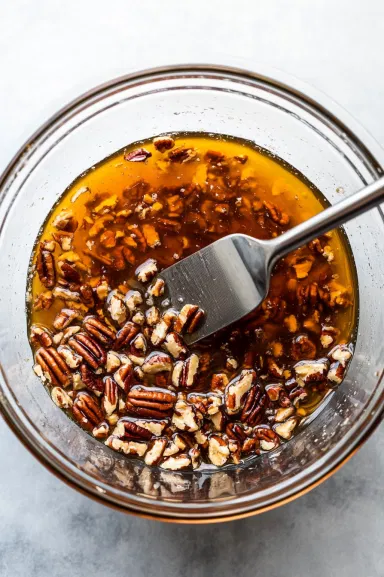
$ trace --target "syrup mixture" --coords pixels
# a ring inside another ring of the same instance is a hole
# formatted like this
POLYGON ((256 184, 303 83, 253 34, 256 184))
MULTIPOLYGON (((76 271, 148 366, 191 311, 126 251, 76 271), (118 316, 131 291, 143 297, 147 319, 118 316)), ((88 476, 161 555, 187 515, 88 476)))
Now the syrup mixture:
POLYGON ((160 274, 163 269, 227 234, 242 233, 267 240, 321 211, 326 204, 317 190, 291 168, 249 142, 218 135, 182 133, 137 143, 107 158, 77 179, 65 192, 48 217, 34 248, 28 291, 29 331, 35 358, 34 370, 48 389, 54 402, 83 428, 112 449, 144 459, 146 464, 173 470, 197 468, 204 462, 217 466, 238 463, 261 452, 274 449, 294 435, 303 419, 316 409, 327 394, 343 380, 350 361, 357 314, 357 298, 353 259, 342 231, 330 232, 288 255, 275 266, 267 299, 252 314, 210 337, 188 348, 183 341, 183 334, 193 332, 209 313, 190 303, 170 303, 160 274))

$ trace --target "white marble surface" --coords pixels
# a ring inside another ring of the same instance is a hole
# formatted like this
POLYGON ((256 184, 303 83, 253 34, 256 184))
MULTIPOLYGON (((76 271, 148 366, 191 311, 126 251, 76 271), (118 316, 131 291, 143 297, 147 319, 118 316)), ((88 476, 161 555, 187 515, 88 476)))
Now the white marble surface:
MULTIPOLYGON (((384 3, 380 0, 292 0, 288 3, 281 0, 197 0, 193 2, 142 0, 68 0, 64 2, 57 0, 3 0, 0 4, 0 170, 34 129, 60 106, 97 83, 135 69, 177 62, 224 62, 256 68, 268 66, 289 73, 327 93, 346 108, 384 145, 384 91, 383 58, 384 3)), ((331 479, 294 503, 256 518, 217 526, 175 526, 125 516, 91 501, 67 487, 40 466, 0 420, 0 575, 6 577, 73 577, 115 575, 170 577, 182 575, 194 576, 265 575, 269 577, 378 577, 384 575, 384 488, 384 429, 378 430, 355 457, 331 479)))

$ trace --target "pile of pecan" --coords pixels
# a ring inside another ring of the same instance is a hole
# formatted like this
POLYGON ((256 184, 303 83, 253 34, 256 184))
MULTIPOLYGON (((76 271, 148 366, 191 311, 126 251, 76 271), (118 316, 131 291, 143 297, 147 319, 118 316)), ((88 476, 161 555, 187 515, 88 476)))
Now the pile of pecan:
POLYGON ((183 335, 193 333, 204 320, 204 311, 190 303, 177 310, 170 307, 160 270, 230 232, 246 232, 262 238, 272 238, 288 228, 290 216, 271 201, 262 200, 257 179, 244 172, 249 158, 244 153, 230 158, 208 149, 201 159, 196 148, 176 145, 173 138, 166 136, 153 139, 153 154, 143 147, 125 152, 123 163, 152 162, 158 151, 163 157, 158 168, 176 174, 180 167, 204 164, 204 184, 191 181, 185 184, 153 188, 141 178, 115 194, 93 195, 86 186, 78 189, 69 202, 85 198, 86 215, 78 220, 75 203, 57 213, 52 222, 53 232, 37 245, 35 268, 40 285, 38 294, 34 294, 33 311, 52 321, 32 324, 29 336, 35 353, 34 371, 49 389, 53 401, 84 429, 116 451, 144 459, 146 464, 172 470, 198 468, 202 461, 220 467, 275 448, 292 437, 305 415, 305 404, 318 403, 328 391, 343 380, 353 349, 340 339, 336 312, 352 305, 348 291, 340 285, 331 265, 334 259, 329 236, 325 235, 279 261, 272 277, 270 295, 254 313, 228 329, 189 349, 183 335))
POLYGON ((185 304, 179 312, 171 308, 163 311, 153 303, 164 295, 164 282, 159 277, 150 282, 156 273, 156 263, 150 259, 136 270, 136 277, 144 282, 143 290, 129 290, 124 294, 118 290, 111 291, 105 300, 105 316, 89 315, 80 320, 77 311, 63 307, 54 320, 55 334, 41 325, 31 326, 31 342, 41 345, 36 351, 34 372, 51 388, 51 397, 57 405, 72 415, 79 425, 114 450, 144 458, 146 464, 173 470, 199 467, 202 459, 218 466, 239 462, 247 456, 274 449, 284 440, 290 439, 300 419, 296 413, 297 404, 306 397, 310 384, 327 381, 336 384, 341 382, 352 353, 346 345, 335 346, 325 359, 300 361, 293 368, 292 376, 284 381, 276 371, 277 363, 271 362, 270 373, 276 377, 276 382, 265 382, 253 367, 237 371, 237 361, 228 357, 228 368, 212 375, 210 393, 196 392, 201 367, 199 355, 189 351, 183 340, 183 334, 193 332, 203 320, 204 312, 195 305, 185 304), (228 379, 229 371, 235 375, 228 379))

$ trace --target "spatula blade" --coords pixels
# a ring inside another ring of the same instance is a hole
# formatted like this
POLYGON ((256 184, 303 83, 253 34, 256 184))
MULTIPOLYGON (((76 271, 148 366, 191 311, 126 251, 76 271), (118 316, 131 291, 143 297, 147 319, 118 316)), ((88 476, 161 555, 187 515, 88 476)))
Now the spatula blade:
POLYGON ((217 241, 175 264, 162 272, 159 276, 166 282, 167 295, 173 306, 179 309, 185 304, 197 304, 206 312, 204 321, 196 332, 185 337, 186 342, 191 344, 211 334, 241 318, 257 307, 266 295, 267 287, 265 242, 257 241, 245 235, 234 234, 223 238, 217 241))

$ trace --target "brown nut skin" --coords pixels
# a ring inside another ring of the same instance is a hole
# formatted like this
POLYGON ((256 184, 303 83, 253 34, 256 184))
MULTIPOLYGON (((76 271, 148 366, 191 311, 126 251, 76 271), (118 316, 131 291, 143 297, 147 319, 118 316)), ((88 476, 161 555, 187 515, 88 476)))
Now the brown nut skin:
POLYGON ((53 288, 55 284, 56 277, 54 257, 50 251, 44 250, 43 245, 40 245, 40 249, 37 256, 36 267, 37 272, 41 282, 47 288, 53 288))

